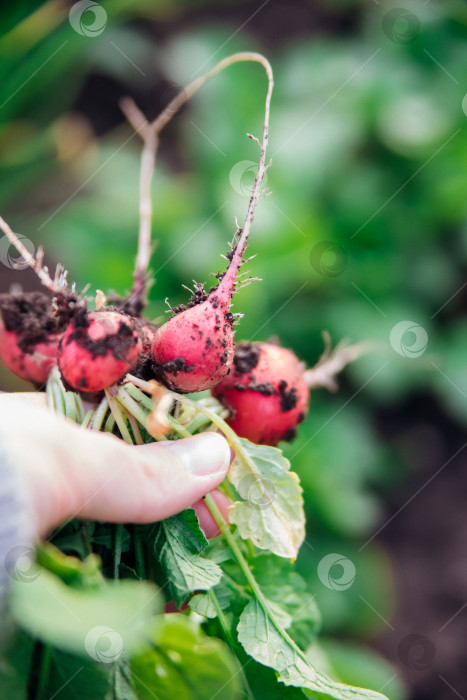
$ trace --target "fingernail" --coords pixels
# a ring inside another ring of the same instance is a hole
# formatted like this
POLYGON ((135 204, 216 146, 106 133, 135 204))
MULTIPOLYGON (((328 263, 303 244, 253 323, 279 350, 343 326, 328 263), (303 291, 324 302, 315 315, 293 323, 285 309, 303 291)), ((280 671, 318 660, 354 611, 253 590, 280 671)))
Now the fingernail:
POLYGON ((210 432, 180 440, 171 442, 165 446, 176 453, 191 473, 201 476, 222 472, 226 473, 230 462, 230 449, 226 440, 221 435, 210 432))

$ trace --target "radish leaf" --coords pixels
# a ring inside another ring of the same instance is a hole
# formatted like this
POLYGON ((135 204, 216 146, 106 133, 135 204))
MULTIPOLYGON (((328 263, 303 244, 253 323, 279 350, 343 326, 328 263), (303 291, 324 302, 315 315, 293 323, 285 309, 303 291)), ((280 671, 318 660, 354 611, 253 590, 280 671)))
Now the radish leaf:
POLYGON ((181 614, 173 614, 157 618, 151 641, 153 647, 130 661, 133 679, 139 700, 172 700, 178 698, 185 700, 204 700, 215 697, 224 700, 236 700, 239 696, 239 664, 223 642, 205 635, 199 627, 181 614))
POLYGON ((15 581, 10 594, 10 605, 14 617, 21 627, 35 637, 62 650, 101 660, 101 656, 108 661, 108 652, 115 660, 123 651, 130 653, 146 640, 146 629, 149 617, 160 608, 161 598, 156 587, 148 582, 138 582, 123 580, 117 583, 106 581, 96 585, 89 585, 78 588, 66 585, 61 579, 46 569, 37 567, 36 578, 22 581, 15 581))
POLYGON ((190 508, 177 515, 162 521, 158 527, 156 537, 154 541, 154 550, 167 576, 170 593, 176 605, 180 607, 195 590, 208 590, 219 582, 222 576, 222 571, 216 563, 202 556, 201 553, 208 544, 206 538, 199 525, 198 519, 194 510, 190 508))
POLYGON ((283 557, 292 558, 297 556, 298 550, 303 541, 305 532, 302 491, 297 475, 290 471, 290 463, 277 448, 254 444, 244 439, 239 438, 235 458, 228 475, 230 480, 243 500, 235 502, 229 509, 229 521, 237 526, 240 536, 244 539, 251 539, 256 546, 283 557))
POLYGON ((264 609, 258 600, 253 599, 248 604, 242 614, 237 628, 239 640, 247 653, 260 663, 273 669, 279 674, 278 679, 288 686, 294 686, 314 692, 313 697, 332 698, 339 700, 385 700, 385 696, 373 691, 348 686, 332 680, 313 667, 304 654, 264 609))

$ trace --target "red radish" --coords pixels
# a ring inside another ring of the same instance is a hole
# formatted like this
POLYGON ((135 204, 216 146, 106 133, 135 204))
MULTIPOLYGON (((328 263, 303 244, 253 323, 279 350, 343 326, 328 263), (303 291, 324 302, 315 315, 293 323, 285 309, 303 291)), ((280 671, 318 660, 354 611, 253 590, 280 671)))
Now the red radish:
POLYGON ((119 381, 137 363, 142 347, 141 339, 132 318, 116 311, 100 310, 78 316, 71 321, 60 342, 58 352, 58 363, 64 384, 68 389, 84 392, 97 392, 119 381))
POLYGON ((234 317, 230 312, 231 300, 239 268, 243 261, 243 254, 246 244, 246 236, 244 231, 230 255, 230 265, 218 284, 208 295, 201 286, 197 285, 194 297, 189 303, 187 308, 183 307, 166 323, 157 332, 152 343, 152 355, 155 365, 156 376, 168 387, 181 393, 198 392, 215 386, 228 372, 233 360, 234 352, 234 317))
POLYGON ((45 384, 52 368, 57 365, 57 346, 61 335, 50 335, 46 342, 41 342, 31 345, 26 351, 21 347, 25 334, 19 335, 14 331, 8 331, 2 321, 0 327, 0 356, 5 365, 20 378, 38 385, 45 384))
POLYGON ((57 363, 57 346, 66 322, 52 309, 51 299, 46 295, 40 292, 32 292, 17 294, 0 294, 0 308, 2 319, 0 323, 0 356, 6 366, 16 375, 39 386, 45 384, 51 370, 57 363))
POLYGON ((289 441, 295 437, 297 425, 306 417, 309 400, 309 390, 304 377, 304 366, 291 351, 270 343, 241 343, 236 347, 232 371, 214 389, 212 393, 232 412, 227 422, 240 437, 244 437, 257 444, 277 445, 283 439, 289 441))

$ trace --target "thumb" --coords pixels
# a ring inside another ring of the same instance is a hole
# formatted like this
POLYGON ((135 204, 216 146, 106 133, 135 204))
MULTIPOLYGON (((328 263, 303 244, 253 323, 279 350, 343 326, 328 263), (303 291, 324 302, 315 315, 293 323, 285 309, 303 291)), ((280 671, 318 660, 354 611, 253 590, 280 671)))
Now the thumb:
POLYGON ((230 462, 230 449, 226 440, 218 434, 210 432, 172 442, 150 444, 142 446, 131 446, 121 443, 117 445, 122 448, 118 465, 112 467, 112 473, 108 474, 108 466, 102 461, 97 483, 92 484, 90 495, 84 494, 84 502, 76 514, 81 517, 119 522, 147 523, 163 519, 189 507, 217 486, 225 478, 230 462))

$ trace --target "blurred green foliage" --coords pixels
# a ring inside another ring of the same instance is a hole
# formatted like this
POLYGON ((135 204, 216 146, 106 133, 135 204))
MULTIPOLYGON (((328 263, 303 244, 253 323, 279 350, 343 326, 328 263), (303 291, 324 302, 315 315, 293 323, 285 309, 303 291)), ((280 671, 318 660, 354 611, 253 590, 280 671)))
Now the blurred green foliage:
MULTIPOLYGON (((467 71, 466 5, 454 0, 425 3, 332 2, 336 9, 352 7, 358 16, 357 28, 342 35, 303 37, 266 51, 276 73, 270 137, 269 197, 260 203, 250 244, 252 274, 263 279, 237 294, 234 311, 244 313, 237 338, 259 340, 275 335, 311 366, 322 352, 321 330, 328 329, 333 339, 375 339, 382 350, 348 368, 340 394, 313 393, 310 412, 297 440, 284 449, 303 480, 310 533, 298 563, 321 607, 326 632, 362 635, 376 631, 381 622, 362 597, 384 616, 391 615, 392 600, 390 566, 374 542, 359 552, 383 516, 377 491, 400 483, 408 471, 397 444, 381 442, 373 418, 380 407, 400 403, 417 390, 429 391, 459 420, 467 417, 465 293, 462 286, 467 262, 467 134, 465 127, 467 104, 462 78, 467 71), (345 591, 329 590, 317 578, 317 562, 328 552, 340 552, 356 563, 356 584, 345 591), (402 357, 388 342, 391 329, 405 319, 420 325, 428 333, 428 347, 419 357, 402 357)), ((151 113, 162 80, 172 93, 224 55, 241 49, 262 50, 261 42, 231 20, 208 22, 205 2, 154 2, 119 0, 102 4, 108 14, 105 29, 96 36, 81 36, 68 22, 68 6, 52 0, 28 16, 30 2, 5 11, 7 32, 0 41, 0 212, 16 230, 68 267, 77 285, 123 292, 129 289, 136 244, 140 142, 118 115, 116 99, 94 92, 95 105, 84 97, 91 76, 118 84, 117 94, 133 94, 144 111, 151 113), (105 114, 109 124, 98 129, 86 111, 105 114), (201 13, 194 28, 176 19, 201 13)), ((237 65, 209 84, 165 131, 153 188, 155 252, 151 261, 156 280, 151 292, 150 317, 164 319, 167 296, 173 306, 187 299, 181 284, 205 280, 225 264, 219 257, 246 210, 252 163, 258 160, 258 147, 245 133, 260 134, 266 85, 259 65, 237 65)), ((21 386, 1 371, 2 386, 9 389, 21 386)), ((369 682, 364 674, 351 682, 369 682)))

